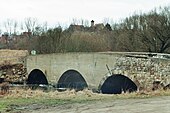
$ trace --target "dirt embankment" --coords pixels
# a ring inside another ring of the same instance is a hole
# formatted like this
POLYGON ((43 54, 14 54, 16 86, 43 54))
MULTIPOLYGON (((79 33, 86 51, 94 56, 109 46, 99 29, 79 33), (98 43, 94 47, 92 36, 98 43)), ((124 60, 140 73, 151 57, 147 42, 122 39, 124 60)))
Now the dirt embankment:
POLYGON ((0 65, 2 65, 6 63, 14 64, 20 62, 21 59, 29 54, 27 50, 13 50, 5 49, 1 49, 0 52, 0 65))
POLYGON ((21 83, 25 80, 27 72, 26 74, 26 68, 24 66, 24 56, 25 58, 28 54, 28 51, 26 50, 13 50, 5 49, 1 49, 0 52, 0 83, 4 81, 10 82, 14 83, 12 82, 21 82, 21 83))

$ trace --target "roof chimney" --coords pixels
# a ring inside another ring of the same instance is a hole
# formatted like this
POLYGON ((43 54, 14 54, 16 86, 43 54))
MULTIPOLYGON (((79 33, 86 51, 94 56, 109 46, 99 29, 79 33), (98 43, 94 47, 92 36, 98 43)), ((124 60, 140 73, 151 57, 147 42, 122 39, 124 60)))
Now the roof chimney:
POLYGON ((94 27, 94 20, 92 20, 91 23, 91 27, 94 27))

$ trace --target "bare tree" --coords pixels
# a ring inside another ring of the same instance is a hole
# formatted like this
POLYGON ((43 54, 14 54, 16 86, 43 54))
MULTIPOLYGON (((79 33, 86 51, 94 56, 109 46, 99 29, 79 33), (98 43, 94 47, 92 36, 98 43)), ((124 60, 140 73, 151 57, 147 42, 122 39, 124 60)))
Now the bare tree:
POLYGON ((35 27, 37 27, 37 19, 35 18, 26 18, 24 24, 25 24, 25 28, 27 31, 28 32, 32 32, 34 36, 35 27))
POLYGON ((159 15, 155 10, 150 13, 150 14, 145 16, 145 23, 141 24, 142 25, 144 29, 141 30, 139 34, 142 38, 142 42, 147 46, 149 51, 154 52, 158 52, 162 53, 168 51, 168 50, 170 47, 170 32, 169 34, 170 28, 170 18, 167 16, 170 15, 170 13, 168 9, 166 13, 164 9, 159 15))
POLYGON ((73 19, 71 24, 74 25, 82 25, 86 27, 90 26, 89 25, 89 21, 85 19, 77 19, 75 18, 73 19))
POLYGON ((47 32, 47 22, 45 22, 41 25, 37 25, 35 28, 34 35, 36 36, 40 36, 44 33, 47 32))
POLYGON ((146 14, 139 14, 141 15, 136 14, 132 16, 127 18, 120 23, 119 24, 115 24, 113 28, 114 31, 113 31, 117 38, 117 44, 119 45, 119 49, 117 50, 132 51, 140 51, 159 52, 161 53, 166 52, 170 52, 170 9, 169 7, 165 7, 167 8, 156 10, 156 9, 146 14))
POLYGON ((6 22, 4 22, 4 24, 6 31, 9 35, 16 34, 17 30, 18 24, 15 20, 9 19, 8 18, 6 22))
POLYGON ((60 27, 55 27, 57 28, 46 30, 48 31, 44 33, 38 38, 37 42, 38 44, 36 46, 37 50, 41 53, 49 53, 62 52, 62 50, 64 46, 64 42, 63 31, 61 27, 59 26, 60 27))

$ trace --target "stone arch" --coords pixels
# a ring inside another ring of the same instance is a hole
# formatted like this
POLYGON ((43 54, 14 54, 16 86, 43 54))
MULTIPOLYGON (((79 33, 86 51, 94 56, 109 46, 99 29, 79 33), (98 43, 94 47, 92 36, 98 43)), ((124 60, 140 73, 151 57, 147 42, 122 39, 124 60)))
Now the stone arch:
POLYGON ((32 70, 28 76, 27 83, 28 84, 37 84, 40 85, 38 84, 48 85, 48 83, 47 79, 45 75, 42 71, 38 69, 33 69, 35 70, 32 70))
POLYGON ((68 70, 63 73, 59 79, 57 83, 57 88, 60 88, 58 89, 62 88, 75 89, 76 91, 83 90, 83 89, 88 87, 87 83, 84 78, 78 71, 74 70, 70 69, 72 70, 68 70))
POLYGON ((107 77, 103 84, 101 85, 100 89, 99 89, 101 93, 106 94, 121 94, 123 92, 132 92, 137 91, 137 87, 135 83, 130 79, 126 76, 119 74, 114 74, 112 75, 107 77))

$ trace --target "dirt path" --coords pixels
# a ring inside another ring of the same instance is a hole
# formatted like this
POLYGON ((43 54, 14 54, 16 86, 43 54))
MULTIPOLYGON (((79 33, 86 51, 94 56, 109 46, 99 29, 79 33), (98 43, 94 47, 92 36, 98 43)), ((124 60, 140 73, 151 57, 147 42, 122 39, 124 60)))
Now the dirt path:
POLYGON ((36 113, 114 113, 112 112, 117 113, 170 113, 170 96, 163 96, 161 97, 157 97, 142 99, 122 99, 106 101, 99 101, 87 103, 83 103, 79 104, 78 103, 72 104, 61 105, 56 107, 44 108, 43 107, 28 111, 26 112, 29 113, 29 112, 36 113))

